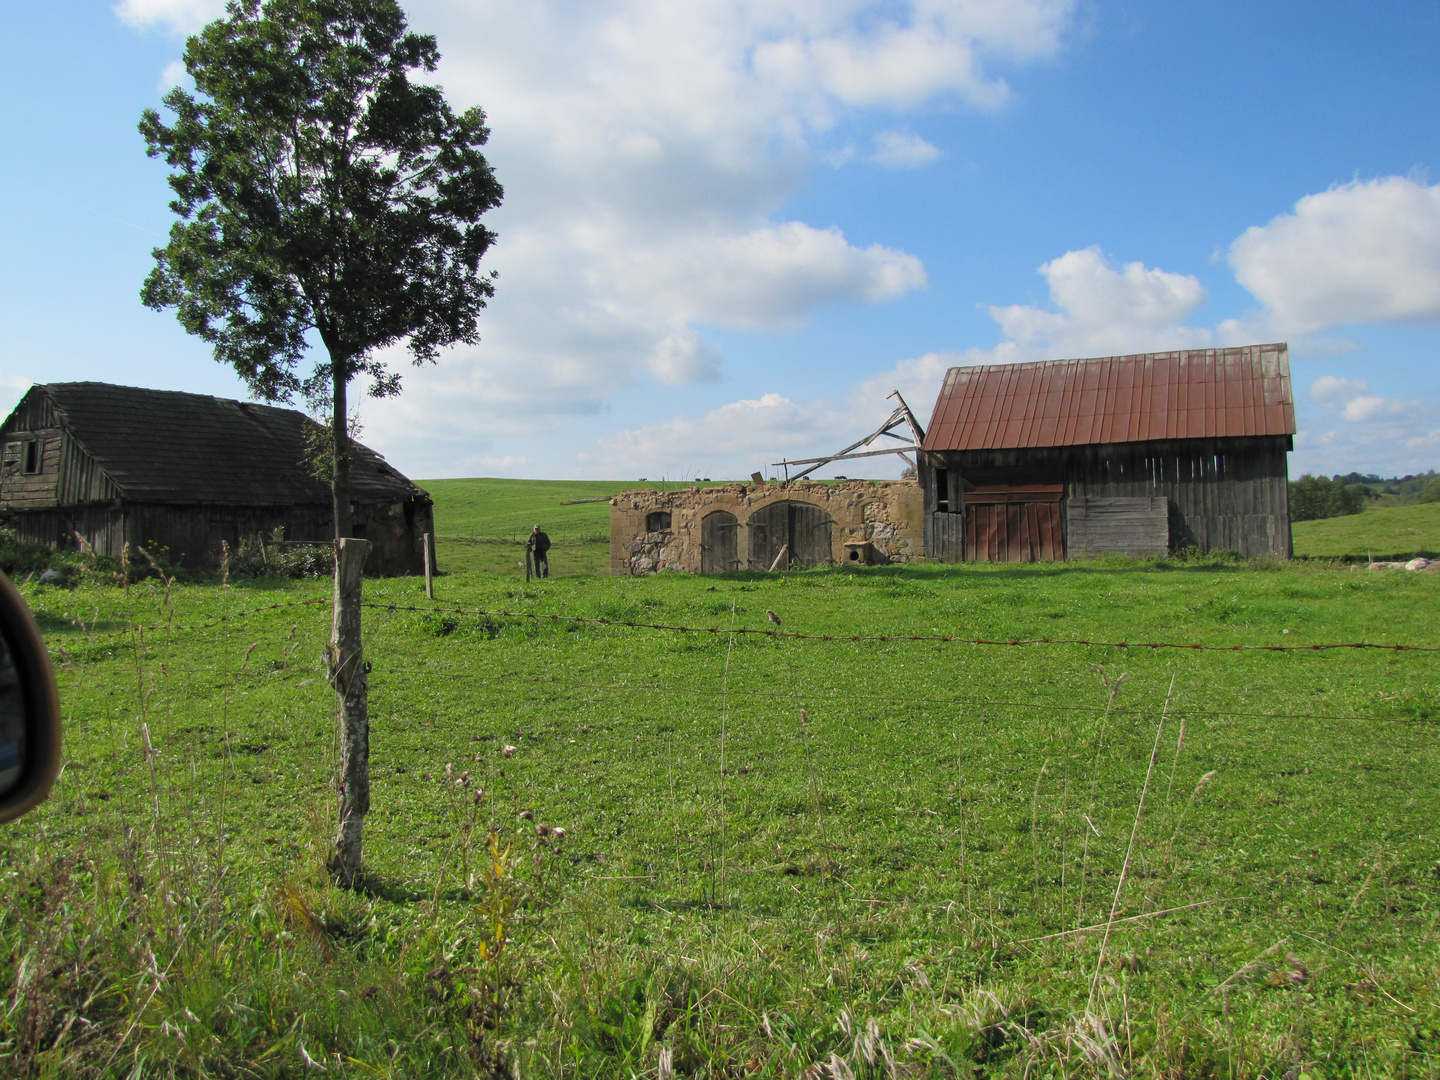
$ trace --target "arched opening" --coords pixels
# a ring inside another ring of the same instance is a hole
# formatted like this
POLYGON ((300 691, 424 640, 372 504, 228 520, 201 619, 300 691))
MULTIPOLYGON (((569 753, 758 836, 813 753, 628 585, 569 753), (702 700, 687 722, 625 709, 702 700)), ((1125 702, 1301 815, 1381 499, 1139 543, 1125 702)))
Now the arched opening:
POLYGON ((648 514, 646 518, 646 532, 652 532, 669 531, 672 526, 672 517, 670 511, 655 511, 648 514))

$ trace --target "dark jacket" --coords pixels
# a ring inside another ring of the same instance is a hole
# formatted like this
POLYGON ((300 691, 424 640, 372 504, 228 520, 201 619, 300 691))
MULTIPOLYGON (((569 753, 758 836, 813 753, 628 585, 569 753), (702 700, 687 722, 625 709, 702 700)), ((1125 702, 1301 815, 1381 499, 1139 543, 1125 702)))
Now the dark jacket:
POLYGON ((539 557, 544 557, 552 545, 547 533, 541 531, 531 533, 527 541, 527 549, 539 557))

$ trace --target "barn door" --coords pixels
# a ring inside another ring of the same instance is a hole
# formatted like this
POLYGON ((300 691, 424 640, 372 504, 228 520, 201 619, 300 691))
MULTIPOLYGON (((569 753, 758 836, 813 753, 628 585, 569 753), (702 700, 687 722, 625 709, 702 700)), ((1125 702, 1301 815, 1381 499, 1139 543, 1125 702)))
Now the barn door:
POLYGON ((977 487, 965 493, 965 548, 967 561, 1016 563, 1042 561, 1063 561, 1065 557, 1064 521, 1062 507, 1063 485, 997 486, 977 487))
POLYGON ((782 550, 789 546, 785 564, 807 567, 829 564, 832 560, 832 520, 823 510, 810 504, 792 501, 781 501, 760 509, 748 519, 750 539, 750 565, 752 569, 768 570, 782 550))
POLYGON ((946 563, 957 563, 963 561, 965 533, 964 526, 965 518, 962 513, 936 512, 929 515, 929 535, 927 539, 927 553, 938 561, 946 563))
POLYGON ((706 515, 702 520, 701 537, 701 573, 717 573, 740 569, 738 554, 738 525, 736 517, 727 511, 719 510, 706 515))

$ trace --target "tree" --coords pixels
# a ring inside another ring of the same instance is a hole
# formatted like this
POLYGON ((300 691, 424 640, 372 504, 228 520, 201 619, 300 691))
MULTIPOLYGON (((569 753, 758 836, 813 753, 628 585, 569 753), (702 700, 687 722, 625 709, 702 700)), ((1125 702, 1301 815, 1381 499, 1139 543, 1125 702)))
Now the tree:
POLYGON ((1326 478, 1305 474, 1297 481, 1290 483, 1290 517, 1292 521, 1313 520, 1361 513, 1364 508, 1366 491, 1359 485, 1346 487, 1342 477, 1326 478))
POLYGON ((217 360, 233 367, 258 399, 289 400, 297 391, 329 413, 333 435, 332 500, 336 538, 350 532, 350 447, 346 424, 348 385, 358 376, 368 376, 372 396, 398 395, 401 380, 376 353, 403 341, 416 365, 432 362, 447 345, 476 342, 478 315, 494 292, 493 278, 477 268, 496 236, 479 221, 504 195, 481 151, 489 135, 480 107, 455 116, 438 88, 410 81, 411 71, 435 71, 439 56, 434 37, 408 32, 404 12, 394 0, 230 0, 226 15, 187 41, 184 59, 198 94, 174 87, 162 100, 176 119, 167 125, 156 110, 146 110, 140 124, 150 157, 163 157, 171 169, 172 209, 179 216, 142 289, 142 302, 155 309, 174 308, 183 327, 212 345, 217 360), (314 333, 325 350, 309 372, 298 371, 314 333))
POLYGON ((367 676, 360 641, 359 580, 366 545, 346 538, 352 529, 347 394, 352 379, 368 376, 372 396, 398 395, 401 379, 377 354, 403 342, 416 365, 432 362, 443 347, 476 341, 478 317, 495 287, 478 265, 496 236, 479 221, 504 195, 480 149, 489 137, 482 109, 453 114, 439 88, 410 81, 412 71, 435 71, 439 56, 433 37, 410 33, 397 0, 230 0, 226 15, 187 41, 184 60, 198 94, 174 88, 162 99, 176 119, 168 125, 155 110, 146 110, 140 124, 149 156, 166 159, 177 221, 142 290, 142 302, 155 309, 174 308, 183 327, 212 345, 216 360, 233 367, 257 398, 286 401, 298 392, 329 413, 333 524, 336 541, 335 617, 329 660, 331 681, 340 697, 341 765, 338 823, 332 867, 343 884, 353 884, 360 871, 362 821, 369 808, 367 676), (313 334, 325 355, 302 371, 313 334))

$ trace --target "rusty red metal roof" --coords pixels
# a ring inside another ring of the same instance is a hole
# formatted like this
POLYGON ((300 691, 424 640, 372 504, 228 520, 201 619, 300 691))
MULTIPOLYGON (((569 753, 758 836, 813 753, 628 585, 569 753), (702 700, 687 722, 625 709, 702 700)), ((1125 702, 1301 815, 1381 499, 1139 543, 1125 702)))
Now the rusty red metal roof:
POLYGON ((1296 429, 1286 343, 1227 348, 951 368, 947 374, 924 440, 924 450, 971 450, 1115 443, 1169 439, 1291 435, 1296 429))

